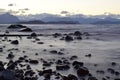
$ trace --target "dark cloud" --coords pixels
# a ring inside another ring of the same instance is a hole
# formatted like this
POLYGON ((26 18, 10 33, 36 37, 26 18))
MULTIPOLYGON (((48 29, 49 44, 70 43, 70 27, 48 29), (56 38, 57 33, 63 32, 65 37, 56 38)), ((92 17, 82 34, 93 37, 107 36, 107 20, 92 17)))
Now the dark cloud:
POLYGON ((66 11, 61 11, 61 14, 68 14, 70 12, 66 11))
POLYGON ((12 4, 8 4, 8 6, 16 6, 16 4, 10 3, 12 4))

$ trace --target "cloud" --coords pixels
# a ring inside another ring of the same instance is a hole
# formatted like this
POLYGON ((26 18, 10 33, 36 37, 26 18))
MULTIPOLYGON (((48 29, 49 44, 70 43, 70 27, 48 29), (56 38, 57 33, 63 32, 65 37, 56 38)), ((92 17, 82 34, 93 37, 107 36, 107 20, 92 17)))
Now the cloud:
POLYGON ((9 3, 11 4, 8 4, 8 6, 15 6, 17 5, 13 3, 9 3))

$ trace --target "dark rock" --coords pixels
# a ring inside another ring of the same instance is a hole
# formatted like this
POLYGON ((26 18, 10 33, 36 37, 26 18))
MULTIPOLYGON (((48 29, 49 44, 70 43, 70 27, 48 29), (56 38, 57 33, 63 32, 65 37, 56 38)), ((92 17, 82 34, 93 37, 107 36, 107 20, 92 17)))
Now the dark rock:
POLYGON ((58 55, 63 55, 65 53, 61 52, 58 52, 58 55))
POLYGON ((13 53, 9 53, 7 59, 11 59, 15 57, 14 56, 13 53))
POLYGON ((116 62, 112 62, 111 64, 112 66, 116 66, 117 65, 116 62))
POLYGON ((60 33, 56 33, 52 35, 56 38, 62 35, 60 33))
POLYGON ((44 42, 37 42, 37 44, 44 44, 44 42))
POLYGON ((31 33, 31 37, 37 37, 37 34, 35 33, 31 33))
POLYGON ((70 60, 73 60, 79 58, 75 55, 73 56, 72 57, 71 55, 70 60))
POLYGON ((102 74, 104 74, 106 72, 102 70, 98 70, 95 72, 102 74))
POLYGON ((84 65, 84 63, 82 62, 75 61, 71 64, 74 66, 79 65, 80 67, 84 65))
POLYGON ((19 41, 17 40, 15 40, 10 43, 12 44, 19 44, 19 41))
POLYGON ((76 36, 81 36, 83 34, 79 31, 75 31, 74 34, 76 36))
POLYGON ((109 68, 106 70, 112 74, 116 73, 115 72, 115 70, 111 68, 109 68))
POLYGON ((70 66, 65 64, 61 65, 56 65, 56 70, 66 70, 70 69, 70 66))
POLYGON ((24 28, 19 30, 21 31, 19 32, 32 32, 32 29, 28 28, 24 28))
POLYGON ((78 80, 78 79, 75 75, 69 74, 68 76, 68 80, 78 80))
POLYGON ((80 76, 85 76, 89 74, 89 72, 87 68, 85 67, 81 67, 77 70, 77 74, 80 78, 80 76))
POLYGON ((27 76, 32 76, 36 73, 32 71, 34 70, 27 70, 24 75, 27 76))
POLYGON ((62 60, 58 60, 57 59, 56 64, 60 64, 59 65, 63 63, 62 60))
POLYGON ((38 60, 30 60, 29 63, 32 64, 38 64, 39 63, 38 60))
POLYGON ((51 66, 51 64, 47 62, 42 64, 44 65, 42 66, 51 66))
POLYGON ((51 52, 50 50, 50 53, 55 54, 57 54, 57 51, 56 50, 52 50, 51 52))
POLYGON ((92 55, 91 54, 87 54, 87 55, 84 56, 86 57, 91 57, 92 55))
POLYGON ((65 38, 65 41, 73 41, 73 37, 67 35, 65 38))
POLYGON ((0 48, 0 52, 3 52, 3 48, 0 48))
POLYGON ((81 36, 77 36, 76 39, 78 40, 82 40, 82 37, 81 36))

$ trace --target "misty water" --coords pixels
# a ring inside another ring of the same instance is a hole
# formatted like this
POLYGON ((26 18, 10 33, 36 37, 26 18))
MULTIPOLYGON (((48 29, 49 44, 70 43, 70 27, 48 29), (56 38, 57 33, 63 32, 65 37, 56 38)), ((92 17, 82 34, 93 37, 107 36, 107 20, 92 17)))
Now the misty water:
MULTIPOLYGON (((24 24, 29 27, 35 32, 40 34, 44 34, 63 33, 70 33, 76 31, 87 32, 91 35, 88 38, 84 36, 83 39, 84 40, 75 40, 71 42, 67 42, 59 40, 59 38, 54 38, 51 36, 46 37, 40 36, 40 41, 42 41, 45 43, 41 45, 40 44, 32 43, 35 40, 30 40, 25 38, 27 37, 23 37, 22 40, 18 40, 20 41, 20 44, 18 45, 10 45, 9 42, 4 42, 0 41, 0 46, 6 46, 6 48, 4 50, 4 54, 2 53, 0 53, 0 60, 9 61, 6 59, 7 53, 8 55, 7 50, 11 48, 17 48, 20 50, 12 52, 16 55, 15 58, 16 59, 20 56, 21 56, 25 54, 29 56, 30 58, 37 59, 44 58, 49 60, 49 59, 53 58, 58 59, 61 57, 68 57, 72 55, 77 55, 78 57, 78 61, 81 61, 85 63, 85 66, 87 66, 91 73, 100 80, 102 80, 100 79, 107 76, 111 76, 110 80, 112 80, 115 78, 119 78, 120 76, 113 75, 109 73, 107 73, 107 68, 114 68, 115 70, 120 72, 120 25, 114 24, 115 25, 110 24, 104 25, 100 25, 82 24, 71 25, 69 24, 57 24, 59 25, 51 24, 43 24, 37 25, 39 24, 32 25, 28 25, 24 24), (44 49, 47 49, 48 51, 53 50, 59 50, 64 48, 66 50, 63 52, 67 54, 65 55, 58 55, 50 54, 47 52, 43 52, 44 49), (102 70, 106 71, 105 74, 102 74, 96 73, 96 70, 102 70), (115 62, 118 64, 115 67, 111 66, 111 62, 115 62), (92 54, 92 57, 90 58, 84 56, 88 54, 92 54), (95 67, 94 64, 98 64, 100 66, 95 67), (36 56, 35 57, 35 53, 37 53, 40 55, 36 56), (26 51, 26 53, 22 53, 22 51, 26 51), (53 45, 53 47, 48 46, 50 45, 53 45)), ((9 24, 1 24, 0 27, 0 33, 3 34, 5 30, 6 31, 9 24)), ((23 32, 19 32, 18 33, 19 29, 15 29, 13 30, 9 30, 10 32, 10 34, 29 34, 31 33, 23 32)), ((68 75, 68 73, 76 74, 75 73, 73 69, 71 69, 67 71, 59 71, 61 74, 68 75)), ((40 65, 32 65, 32 68, 35 69, 42 69, 42 66, 40 65)), ((16 37, 10 37, 11 41, 12 40, 16 39, 16 37)), ((55 70, 55 65, 54 65, 50 67, 53 68, 51 69, 55 70)), ((1 39, 2 41, 2 38, 1 39)))

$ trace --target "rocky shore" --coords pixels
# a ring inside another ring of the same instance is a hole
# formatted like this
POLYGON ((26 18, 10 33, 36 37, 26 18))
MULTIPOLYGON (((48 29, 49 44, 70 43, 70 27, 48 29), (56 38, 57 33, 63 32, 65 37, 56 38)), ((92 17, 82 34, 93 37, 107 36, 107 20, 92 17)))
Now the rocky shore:
MULTIPOLYGON (((26 26, 20 25, 10 25, 4 35, 1 36, 0 39, 1 44, 0 49, 1 58, 0 61, 0 80, 120 80, 120 72, 118 69, 120 69, 120 67, 119 63, 115 62, 114 61, 109 63, 110 66, 106 66, 105 69, 99 69, 99 65, 101 64, 94 63, 93 65, 89 65, 89 63, 85 63, 84 61, 80 60, 80 57, 72 52, 72 51, 65 46, 63 47, 61 46, 59 47, 55 45, 65 44, 69 47, 70 44, 74 45, 72 46, 74 49, 75 45, 73 44, 80 44, 82 40, 83 41, 89 39, 91 36, 91 34, 87 32, 76 31, 72 33, 62 34, 64 33, 56 33, 47 35, 45 34, 38 34, 36 33, 31 29, 26 26), (16 28, 20 30, 20 32, 30 32, 30 34, 25 36, 23 35, 14 35, 12 38, 12 35, 9 35, 9 29, 16 29, 16 28), (98 75, 102 75, 100 77, 96 76, 98 75), (92 71, 90 67, 92 67, 93 71, 92 71), (48 40, 52 40, 51 42, 48 40), (92 73, 94 72, 95 72, 94 74, 92 73)), ((82 54, 84 55, 83 58, 89 59, 95 56, 91 53, 86 53, 88 54, 82 54)), ((78 52, 76 51, 76 53, 80 53, 78 52)), ((81 47, 83 46, 78 46, 81 47)))

